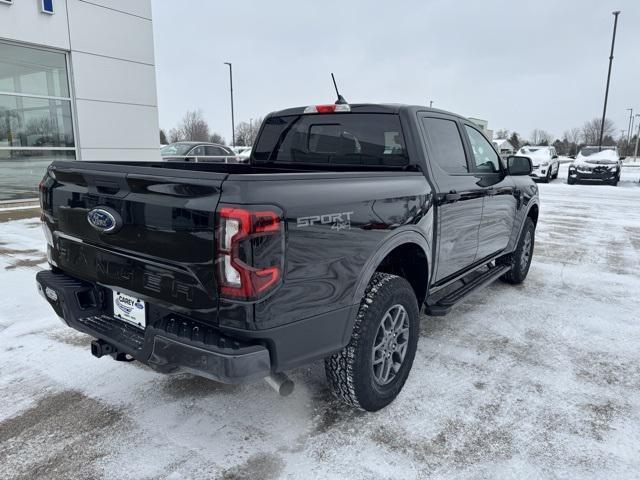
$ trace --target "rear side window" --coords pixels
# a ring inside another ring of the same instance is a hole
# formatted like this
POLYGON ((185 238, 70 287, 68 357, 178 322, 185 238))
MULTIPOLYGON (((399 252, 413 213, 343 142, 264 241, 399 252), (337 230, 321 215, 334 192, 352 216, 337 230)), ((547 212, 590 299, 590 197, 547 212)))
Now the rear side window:
POLYGON ((205 151, 203 146, 198 146, 191 150, 189 153, 190 156, 205 156, 205 151))
POLYGON ((281 117, 271 117, 266 120, 254 151, 254 161, 259 163, 318 164, 373 166, 405 166, 409 163, 398 115, 389 114, 342 113, 335 114, 301 115, 281 117))
POLYGON ((431 150, 429 158, 433 160, 440 168, 449 173, 468 173, 468 167, 461 136, 455 121, 443 119, 423 117, 422 122, 430 140, 431 150))
POLYGON ((215 146, 205 146, 205 150, 206 156, 224 156, 228 155, 222 148, 215 146))

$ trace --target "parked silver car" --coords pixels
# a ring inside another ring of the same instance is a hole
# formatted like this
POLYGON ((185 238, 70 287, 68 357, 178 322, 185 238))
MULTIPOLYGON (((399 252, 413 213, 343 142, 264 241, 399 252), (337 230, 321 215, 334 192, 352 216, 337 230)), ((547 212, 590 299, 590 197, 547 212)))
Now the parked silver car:
POLYGON ((240 157, 228 147, 224 145, 206 142, 183 141, 170 144, 161 149, 161 154, 164 161, 192 162, 197 163, 207 162, 222 163, 237 163, 241 161, 240 157))

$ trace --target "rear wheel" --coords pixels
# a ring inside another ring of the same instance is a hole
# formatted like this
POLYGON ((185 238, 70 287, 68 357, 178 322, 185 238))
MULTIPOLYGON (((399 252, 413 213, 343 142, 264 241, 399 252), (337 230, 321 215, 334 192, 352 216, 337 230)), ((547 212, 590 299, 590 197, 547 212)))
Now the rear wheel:
POLYGON ((535 238, 535 225, 530 217, 526 217, 524 225, 515 252, 498 259, 497 263, 501 265, 511 265, 511 270, 505 274, 500 278, 505 282, 513 284, 518 284, 523 282, 527 275, 530 267, 534 248, 535 238))
POLYGON ((368 411, 376 411, 386 406, 394 400, 404 385, 412 365, 416 351, 419 332, 419 312, 416 297, 412 288, 406 280, 397 276, 378 272, 373 277, 368 286, 358 312, 349 344, 339 352, 325 359, 325 369, 328 382, 335 396, 351 406, 368 411))

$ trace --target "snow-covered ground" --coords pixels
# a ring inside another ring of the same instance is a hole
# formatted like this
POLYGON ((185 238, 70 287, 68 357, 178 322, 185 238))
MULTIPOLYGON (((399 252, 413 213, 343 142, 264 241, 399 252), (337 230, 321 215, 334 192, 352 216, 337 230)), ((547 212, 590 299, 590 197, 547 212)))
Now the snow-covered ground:
POLYGON ((192 478, 307 479, 311 478, 362 479, 461 478, 570 478, 583 479, 638 478, 640 470, 640 189, 640 169, 626 168, 620 186, 566 185, 566 165, 561 166, 561 179, 540 186, 542 204, 534 260, 527 282, 517 287, 497 283, 471 297, 444 318, 424 317, 415 365, 402 394, 391 406, 373 415, 353 411, 333 399, 326 389, 321 362, 291 373, 297 387, 292 397, 280 398, 263 382, 231 387, 188 376, 162 376, 143 366, 93 358, 89 352, 89 338, 64 327, 34 289, 34 274, 44 263, 42 234, 36 218, 0 223, 0 478, 192 478))

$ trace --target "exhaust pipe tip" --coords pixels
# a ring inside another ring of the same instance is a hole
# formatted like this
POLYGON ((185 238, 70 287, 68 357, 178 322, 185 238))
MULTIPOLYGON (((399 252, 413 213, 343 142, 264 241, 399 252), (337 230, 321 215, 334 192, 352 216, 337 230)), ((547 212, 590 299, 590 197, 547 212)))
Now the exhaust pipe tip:
POLYGON ((281 396, 285 397, 289 395, 293 392, 294 388, 294 383, 286 374, 282 373, 273 373, 265 378, 266 383, 271 387, 281 396))

